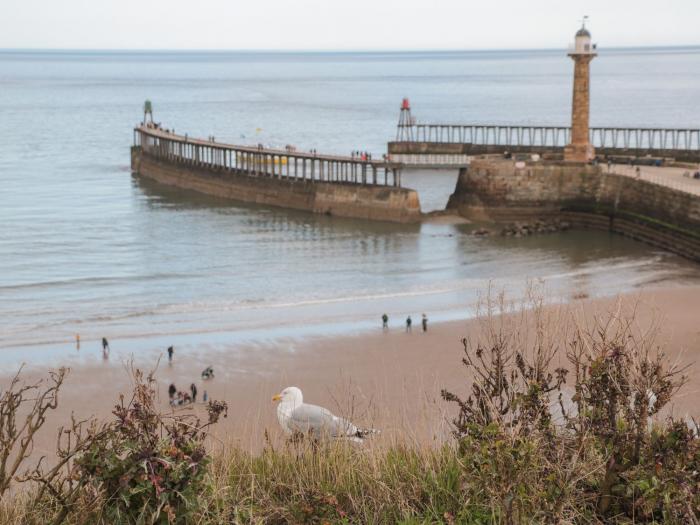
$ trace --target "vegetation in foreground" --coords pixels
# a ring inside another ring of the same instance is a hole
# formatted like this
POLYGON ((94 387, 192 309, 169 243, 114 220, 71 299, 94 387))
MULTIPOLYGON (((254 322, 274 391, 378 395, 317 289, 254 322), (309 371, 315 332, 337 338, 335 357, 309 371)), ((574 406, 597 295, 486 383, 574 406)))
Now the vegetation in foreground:
POLYGON ((279 450, 269 444, 259 456, 234 448, 211 457, 204 448, 207 431, 226 411, 225 403, 211 402, 207 422, 184 416, 162 415, 156 410, 153 378, 134 371, 135 391, 130 401, 118 400, 111 422, 75 421, 59 431, 57 464, 27 466, 33 435, 42 426, 46 413, 55 408, 66 371, 52 373, 50 386, 23 386, 17 377, 0 398, 0 520, 4 523, 30 524, 157 523, 400 523, 411 524, 436 523, 648 523, 695 524, 700 522, 700 450, 697 424, 668 418, 652 425, 650 418, 659 414, 685 382, 684 371, 666 359, 655 342, 653 330, 640 335, 632 327, 632 319, 617 316, 589 321, 587 330, 573 317, 548 316, 540 303, 530 310, 496 317, 492 303, 487 305, 479 338, 464 341, 465 393, 442 392, 444 400, 457 408, 452 442, 431 449, 408 444, 364 449, 338 443, 317 445, 304 439, 292 440, 279 450), (555 355, 566 354, 567 367, 554 368, 555 355))

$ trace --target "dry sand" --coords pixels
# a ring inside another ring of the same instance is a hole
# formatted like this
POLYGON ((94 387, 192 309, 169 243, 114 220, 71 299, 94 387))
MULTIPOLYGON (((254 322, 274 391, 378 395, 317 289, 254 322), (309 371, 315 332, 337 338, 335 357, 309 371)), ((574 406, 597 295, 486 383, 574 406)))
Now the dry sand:
MULTIPOLYGON (((257 450, 262 446, 264 430, 268 429, 273 437, 280 435, 271 396, 286 386, 295 385, 303 390, 306 401, 328 407, 337 413, 348 415, 359 424, 381 428, 383 440, 410 439, 424 444, 441 440, 448 430, 449 408, 440 398, 440 390, 444 388, 466 394, 465 370, 461 364, 462 338, 476 335, 480 325, 475 321, 431 324, 427 333, 421 333, 419 319, 414 319, 413 333, 405 333, 402 320, 392 319, 390 330, 352 336, 280 341, 212 353, 204 349, 197 355, 175 355, 173 363, 169 365, 165 356, 150 355, 133 356, 137 367, 152 368, 160 360, 156 374, 162 410, 169 411, 167 388, 171 381, 184 391, 194 380, 201 396, 206 388, 210 398, 225 400, 229 406, 229 417, 216 428, 217 443, 236 443, 248 449, 257 450), (213 365, 217 376, 206 383, 199 378, 201 370, 208 364, 213 365)), ((73 368, 61 393, 59 408, 50 416, 34 454, 52 454, 56 428, 74 412, 80 417, 108 418, 120 392, 129 393, 130 382, 125 365, 113 357, 106 361, 98 361, 73 368)), ((669 356, 685 363, 695 361, 700 354, 700 286, 647 290, 619 298, 629 307, 637 305, 637 324, 643 329, 655 319, 662 319, 660 338, 669 356)), ((674 402, 674 414, 700 417, 700 369, 690 370, 691 380, 674 402)), ((580 312, 603 313, 615 308, 618 298, 574 301, 570 306, 580 312)), ((40 377, 46 372, 35 368, 23 372, 28 380, 40 377)), ((204 413, 203 404, 185 409, 204 413)), ((7 385, 7 377, 2 377, 2 386, 7 385)))

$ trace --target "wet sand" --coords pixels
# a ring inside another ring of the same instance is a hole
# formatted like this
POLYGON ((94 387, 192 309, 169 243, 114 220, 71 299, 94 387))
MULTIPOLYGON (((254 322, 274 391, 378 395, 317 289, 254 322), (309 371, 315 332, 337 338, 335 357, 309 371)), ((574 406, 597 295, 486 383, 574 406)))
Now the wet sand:
MULTIPOLYGON (((271 396, 287 386, 298 386, 304 391, 305 401, 322 405, 350 417, 362 426, 372 426, 382 430, 381 440, 410 440, 424 444, 441 441, 448 433, 451 408, 439 398, 442 387, 466 395, 465 369, 461 364, 462 338, 477 336, 480 324, 476 320, 430 324, 428 333, 422 333, 419 318, 414 318, 413 333, 405 333, 403 319, 390 319, 390 330, 383 332, 378 324, 377 331, 355 335, 282 340, 219 350, 204 348, 187 355, 180 355, 176 346, 173 364, 168 364, 166 355, 153 352, 133 356, 135 365, 147 369, 157 368, 160 401, 163 411, 170 411, 166 389, 172 381, 183 391, 194 381, 201 397, 205 389, 211 398, 225 400, 229 406, 229 416, 215 429, 215 443, 235 443, 247 449, 260 450, 265 429, 277 440, 280 435, 271 396), (200 372, 208 365, 214 366, 215 379, 202 382, 200 372)), ((637 307, 636 324, 644 330, 655 318, 661 321, 660 341, 671 358, 688 364, 700 357, 700 286, 651 289, 617 298, 575 300, 567 306, 549 306, 548 311, 570 308, 582 315, 602 314, 615 309, 619 298, 627 308, 637 307)), ((68 420, 71 412, 81 417, 107 418, 120 393, 128 393, 130 388, 126 357, 114 354, 103 362, 98 348, 84 348, 81 352, 93 352, 95 358, 72 368, 61 394, 58 408, 49 418, 35 449, 35 454, 52 454, 57 426, 68 420)), ((700 417, 700 368, 689 371, 690 381, 674 401, 673 414, 700 417)), ((39 367, 25 369, 23 376, 28 380, 46 375, 39 367)), ((204 414, 203 403, 181 409, 204 414)), ((2 376, 2 385, 7 384, 7 375, 2 376)), ((564 362, 563 354, 555 359, 564 362)))

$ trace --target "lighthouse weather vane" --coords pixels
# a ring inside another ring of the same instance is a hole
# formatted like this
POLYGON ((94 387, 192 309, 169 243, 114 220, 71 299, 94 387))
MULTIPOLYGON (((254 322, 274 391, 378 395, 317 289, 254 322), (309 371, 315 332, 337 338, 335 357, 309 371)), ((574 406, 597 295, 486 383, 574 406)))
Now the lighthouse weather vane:
POLYGON ((582 19, 582 27, 585 28, 585 25, 589 17, 588 15, 584 15, 582 19))

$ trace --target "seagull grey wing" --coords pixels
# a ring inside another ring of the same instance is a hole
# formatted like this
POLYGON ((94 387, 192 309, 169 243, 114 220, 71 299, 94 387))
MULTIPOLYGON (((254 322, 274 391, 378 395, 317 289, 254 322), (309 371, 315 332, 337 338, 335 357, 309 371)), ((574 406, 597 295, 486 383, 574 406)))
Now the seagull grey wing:
POLYGON ((358 430, 353 424, 346 420, 333 415, 329 410, 315 405, 303 404, 291 411, 290 419, 288 425, 292 430, 304 433, 312 433, 317 437, 324 435, 332 437, 343 437, 352 436, 356 434, 358 430))

